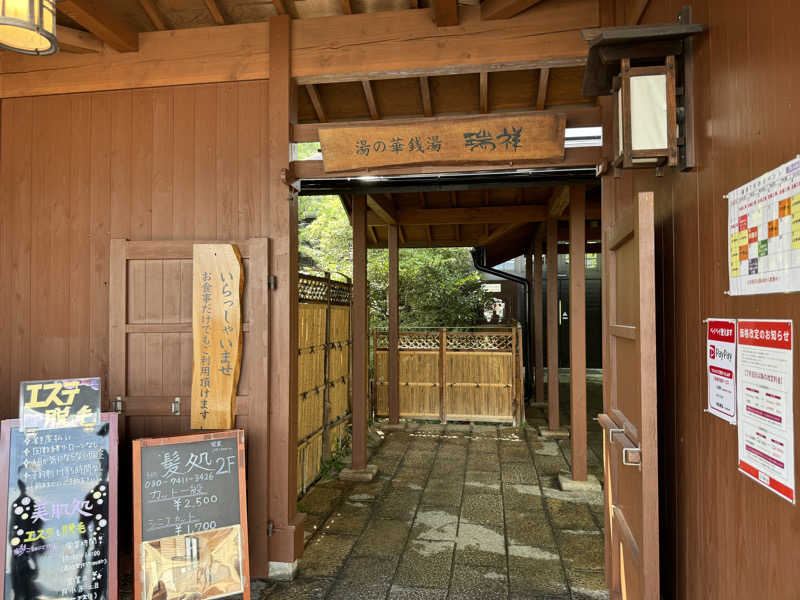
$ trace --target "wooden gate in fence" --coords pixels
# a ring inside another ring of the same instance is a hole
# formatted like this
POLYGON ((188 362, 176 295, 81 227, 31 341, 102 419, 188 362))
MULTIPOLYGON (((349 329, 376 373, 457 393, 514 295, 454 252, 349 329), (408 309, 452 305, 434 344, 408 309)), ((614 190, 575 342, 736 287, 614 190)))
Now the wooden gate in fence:
MULTIPOLYGON (((520 422, 524 416, 523 401, 521 328, 492 328, 457 332, 443 328, 399 332, 399 405, 401 417, 447 421, 520 422)), ((376 416, 388 416, 388 335, 386 331, 373 330, 373 352, 374 360, 373 399, 376 416)))
POLYGON ((298 495, 302 495, 319 476, 323 464, 341 444, 346 436, 346 427, 351 415, 351 351, 352 341, 350 319, 351 284, 332 280, 329 274, 323 278, 300 273, 299 280, 298 405, 298 495))

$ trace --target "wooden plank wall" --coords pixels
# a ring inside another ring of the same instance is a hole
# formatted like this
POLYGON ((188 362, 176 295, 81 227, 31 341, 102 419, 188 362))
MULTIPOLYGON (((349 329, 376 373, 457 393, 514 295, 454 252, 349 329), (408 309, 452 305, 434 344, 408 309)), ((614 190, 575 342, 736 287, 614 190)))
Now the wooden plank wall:
MULTIPOLYGON (((800 322, 800 300, 797 294, 729 297, 727 257, 727 204, 723 194, 796 156, 800 150, 800 77, 796 76, 800 55, 800 39, 794 32, 798 11, 796 3, 783 0, 766 0, 757 4, 741 0, 712 0, 694 3, 694 21, 707 24, 708 32, 695 40, 695 111, 698 170, 682 174, 669 169, 662 179, 647 171, 626 174, 622 179, 604 178, 604 201, 614 194, 618 213, 637 191, 654 190, 656 203, 657 321, 659 340, 659 395, 663 597, 693 600, 764 598, 784 600, 800 598, 800 573, 795 566, 800 525, 800 510, 737 472, 737 429, 702 412, 706 402, 705 355, 703 319, 711 316, 793 319, 796 328, 800 322)), ((649 2, 642 23, 673 23, 684 1, 649 2)), ((800 349, 794 349, 795 454, 800 456, 800 385, 800 349)), ((604 2, 603 19, 615 10, 616 24, 623 24, 637 2, 612 2, 604 2)))
MULTIPOLYGON (((238 239, 269 235, 267 171, 268 159, 267 81, 246 82, 2 100, 0 131, 0 186, 4 208, 0 213, 0 273, 6 289, 0 300, 0 418, 17 417, 19 380, 84 375, 107 376, 109 240, 116 237, 135 240, 238 239)), ((148 435, 160 435, 158 419, 153 419, 148 435)))

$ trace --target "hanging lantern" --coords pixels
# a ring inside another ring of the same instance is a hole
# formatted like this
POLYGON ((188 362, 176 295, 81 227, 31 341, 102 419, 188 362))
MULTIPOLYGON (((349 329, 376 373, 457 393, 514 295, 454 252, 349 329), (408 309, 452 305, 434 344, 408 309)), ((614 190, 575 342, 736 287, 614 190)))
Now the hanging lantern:
POLYGON ((55 33, 56 25, 56 19, 55 0, 0 0, 0 48, 20 53, 34 55, 49 55, 58 51, 58 44, 55 33))

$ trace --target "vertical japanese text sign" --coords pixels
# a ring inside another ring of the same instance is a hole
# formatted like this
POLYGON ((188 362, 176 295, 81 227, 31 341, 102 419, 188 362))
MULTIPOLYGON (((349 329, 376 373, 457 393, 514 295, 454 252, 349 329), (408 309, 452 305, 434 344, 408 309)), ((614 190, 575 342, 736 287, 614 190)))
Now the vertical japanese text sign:
POLYGON ((709 319, 707 326, 707 368, 708 390, 708 412, 732 424, 736 424, 736 364, 737 324, 735 319, 709 319))
POLYGON ((194 244, 193 249, 193 360, 191 429, 230 429, 234 426, 235 401, 240 371, 242 342, 241 329, 241 298, 243 286, 243 271, 239 252, 232 244, 194 244))

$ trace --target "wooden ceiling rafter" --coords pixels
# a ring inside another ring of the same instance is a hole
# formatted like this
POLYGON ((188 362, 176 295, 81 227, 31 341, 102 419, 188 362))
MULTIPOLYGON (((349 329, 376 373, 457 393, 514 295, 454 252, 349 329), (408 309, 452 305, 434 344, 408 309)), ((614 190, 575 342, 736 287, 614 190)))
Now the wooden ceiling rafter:
POLYGON ((569 186, 558 186, 553 191, 548 201, 549 211, 549 216, 556 218, 561 217, 569 204, 569 198, 570 194, 569 190, 569 186))
POLYGON ((63 0, 57 3, 57 10, 67 16, 87 30, 104 43, 119 52, 137 52, 139 48, 139 34, 130 25, 106 7, 106 3, 100 0, 63 0))
POLYGON ((429 78, 426 76, 421 76, 419 79, 420 90, 423 108, 423 113, 425 117, 433 117, 433 111, 431 93, 429 78))
POLYGON ((636 25, 640 24, 643 16, 649 4, 649 0, 638 0, 638 5, 636 6, 631 14, 629 25, 636 25))
POLYGON ((373 120, 380 120, 381 118, 377 105, 372 85, 369 79, 362 80, 362 86, 370 115, 373 120))
POLYGON ((206 6, 214 21, 218 25, 225 25, 226 21, 222 13, 219 5, 216 0, 203 0, 206 6))
POLYGON ((276 11, 278 15, 288 14, 292 18, 299 18, 299 14, 295 5, 294 0, 272 0, 276 11))
POLYGON ((393 201, 390 199, 382 198, 377 195, 371 194, 367 194, 367 205, 370 210, 379 217, 384 224, 398 225, 398 222, 393 201))
POLYGON ((309 96, 319 122, 323 123, 327 123, 327 118, 316 84, 306 84, 305 88, 309 96))
MULTIPOLYGON (((420 208, 424 210, 427 206, 426 196, 424 191, 419 191, 420 204, 420 208)), ((432 231, 430 225, 426 225, 425 228, 426 234, 426 238, 429 245, 432 245, 432 231)))
POLYGON ((57 36, 60 50, 66 52, 78 54, 93 53, 100 53, 103 49, 103 42, 92 34, 88 32, 71 28, 66 26, 58 25, 57 30, 57 36))
POLYGON ((480 74, 479 88, 480 100, 480 112, 485 114, 489 112, 488 99, 488 71, 481 71, 480 74))
POLYGON ((550 72, 550 68, 544 67, 539 70, 539 80, 538 84, 536 106, 537 110, 544 110, 546 102, 549 84, 550 72))
POLYGON ((544 0, 484 0, 481 4, 481 15, 482 19, 487 20, 509 19, 527 10, 543 1, 544 0))
POLYGON ((161 30, 161 31, 169 29, 167 22, 162 12, 153 0, 138 0, 141 7, 156 30, 161 30))
POLYGON ((458 0, 431 0, 431 5, 430 10, 433 21, 437 26, 442 27, 455 26, 459 24, 459 7, 458 0))
POLYGON ((523 227, 527 227, 531 224, 527 222, 516 222, 512 223, 506 223, 501 225, 489 234, 481 239, 478 244, 480 246, 486 246, 495 243, 508 235, 523 227))
POLYGON ((371 239, 373 244, 377 245, 378 241, 375 229, 376 229, 376 227, 371 225, 367 227, 368 234, 371 239))
POLYGON ((352 8, 351 1, 349 0, 339 0, 340 4, 343 14, 353 14, 353 10, 352 8))
MULTIPOLYGON (((510 221, 517 222, 537 222, 546 220, 548 213, 548 207, 544 205, 519 205, 510 204, 499 206, 479 206, 451 208, 428 208, 424 209, 410 208, 399 208, 394 211, 393 216, 397 224, 402 226, 423 225, 451 225, 504 224, 510 221)), ((371 222, 368 213, 368 222, 372 224, 386 224, 382 218, 371 222)))

